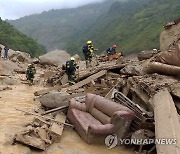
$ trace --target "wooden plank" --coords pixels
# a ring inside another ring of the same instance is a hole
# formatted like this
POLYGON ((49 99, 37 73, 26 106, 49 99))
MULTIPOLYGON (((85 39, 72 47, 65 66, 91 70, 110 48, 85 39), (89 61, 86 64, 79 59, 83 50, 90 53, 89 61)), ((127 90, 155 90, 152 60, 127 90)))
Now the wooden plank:
MULTIPOLYGON (((62 124, 60 125, 55 122, 54 122, 51 127, 50 130, 50 135, 52 138, 52 142, 59 142, 64 128, 64 124, 62 124)), ((55 120, 59 122, 60 123, 65 123, 66 119, 66 117, 63 113, 59 113, 61 114, 57 114, 55 117, 55 120)))
POLYGON ((108 70, 112 69, 121 68, 125 67, 127 65, 126 63, 120 64, 116 63, 116 61, 110 61, 112 62, 99 63, 101 64, 95 67, 92 67, 88 68, 84 71, 80 71, 79 74, 79 78, 81 79, 87 77, 96 73, 102 70, 108 70))
POLYGON ((87 78, 86 79, 79 82, 72 86, 67 88, 64 88, 60 91, 64 92, 63 91, 71 90, 75 90, 89 83, 94 80, 99 78, 100 77, 104 76, 107 72, 106 70, 103 70, 87 78))
POLYGON ((56 108, 49 110, 42 114, 43 115, 44 115, 54 112, 66 109, 70 106, 68 105, 66 106, 64 106, 56 108))
POLYGON ((25 111, 18 109, 14 108, 18 111, 20 111, 30 115, 32 115, 42 118, 49 120, 53 122, 55 122, 61 125, 65 125, 68 126, 73 127, 73 125, 66 123, 62 123, 51 118, 44 116, 34 113, 26 111, 25 111))
POLYGON ((158 144, 156 145, 157 151, 158 154, 179 154, 180 152, 180 125, 177 112, 172 98, 170 94, 166 88, 165 90, 158 91, 158 93, 154 95, 153 100, 154 109, 155 121, 155 130, 156 138, 159 139, 176 139, 177 143, 175 144, 158 144))

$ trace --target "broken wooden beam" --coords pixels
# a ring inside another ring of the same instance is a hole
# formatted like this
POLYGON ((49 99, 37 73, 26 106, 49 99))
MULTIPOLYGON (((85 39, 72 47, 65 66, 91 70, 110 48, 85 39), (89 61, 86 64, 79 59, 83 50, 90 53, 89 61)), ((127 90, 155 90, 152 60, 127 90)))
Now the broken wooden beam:
POLYGON ((80 71, 79 74, 79 78, 82 79, 94 74, 102 70, 109 70, 118 68, 120 69, 126 66, 127 64, 125 63, 121 64, 123 63, 119 64, 115 62, 117 61, 112 61, 114 62, 110 62, 102 63, 99 65, 95 67, 89 68, 88 68, 84 71, 80 71))
POLYGON ((70 105, 65 105, 67 106, 64 106, 56 108, 49 110, 42 114, 43 115, 44 115, 58 111, 60 111, 68 108, 69 106, 70 105))
POLYGON ((72 90, 75 90, 89 83, 94 80, 98 79, 100 77, 104 76, 107 72, 107 70, 103 70, 99 72, 81 81, 72 86, 67 88, 64 88, 60 91, 65 91, 70 90, 68 91, 72 90))
POLYGON ((157 151, 158 154, 168 154, 172 153, 175 154, 179 154, 180 152, 180 133, 179 128, 180 130, 180 125, 177 112, 172 98, 170 94, 167 89, 165 89, 158 92, 158 93, 154 95, 153 100, 154 109, 155 123, 155 129, 156 139, 174 139, 178 142, 175 144, 158 144, 156 145, 157 151))
POLYGON ((32 115, 43 118, 49 120, 53 122, 55 122, 61 125, 67 125, 65 126, 75 127, 73 125, 66 123, 62 123, 51 118, 47 117, 34 113, 22 110, 14 108, 18 111, 20 111, 30 115, 32 115))

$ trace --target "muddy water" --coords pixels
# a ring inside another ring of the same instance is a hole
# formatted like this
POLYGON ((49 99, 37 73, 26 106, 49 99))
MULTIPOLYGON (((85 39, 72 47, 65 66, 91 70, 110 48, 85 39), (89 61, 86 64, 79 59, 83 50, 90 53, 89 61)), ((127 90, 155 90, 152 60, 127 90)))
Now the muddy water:
POLYGON ((109 153, 114 154, 118 153, 125 154, 131 154, 135 153, 131 151, 122 147, 117 147, 113 149, 109 150, 104 146, 96 145, 88 145, 82 141, 82 140, 78 135, 76 132, 71 129, 66 128, 62 136, 61 141, 50 146, 47 151, 43 152, 41 151, 31 150, 27 147, 20 144, 12 145, 11 146, 11 142, 15 133, 22 130, 22 126, 32 120, 33 116, 25 116, 24 113, 18 111, 14 108, 17 108, 25 110, 30 110, 39 106, 39 103, 34 101, 34 97, 33 93, 38 90, 42 89, 42 87, 32 86, 30 87, 26 85, 19 85, 17 86, 12 86, 12 90, 8 90, 0 92, 0 154, 73 154, 71 153, 78 154, 92 154, 90 153, 99 154, 109 153))

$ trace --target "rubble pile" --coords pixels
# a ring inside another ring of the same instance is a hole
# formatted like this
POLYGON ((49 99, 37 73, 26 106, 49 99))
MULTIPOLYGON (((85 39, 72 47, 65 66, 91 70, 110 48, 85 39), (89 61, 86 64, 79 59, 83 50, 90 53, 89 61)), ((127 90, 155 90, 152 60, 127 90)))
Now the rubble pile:
MULTIPOLYGON (((50 117, 55 120, 57 116, 61 114, 60 119, 67 116, 61 112, 65 109, 67 114, 67 109, 69 105, 69 101, 74 97, 79 102, 84 103, 86 93, 91 93, 102 96, 117 103, 127 107, 135 113, 135 117, 130 126, 125 138, 133 138, 154 139, 158 136, 162 137, 164 135, 158 131, 161 128, 157 128, 160 119, 156 116, 167 111, 157 110, 156 101, 161 96, 157 95, 165 90, 168 96, 172 99, 174 107, 174 111, 176 110, 175 105, 177 108, 179 114, 180 110, 179 101, 180 103, 179 85, 178 87, 179 80, 178 76, 172 74, 168 76, 156 73, 151 74, 147 74, 147 63, 150 67, 159 53, 157 53, 153 57, 149 64, 149 59, 144 61, 133 61, 125 60, 122 62, 115 61, 99 62, 99 65, 95 67, 91 67, 85 70, 80 70, 77 75, 78 76, 77 83, 73 85, 68 85, 68 81, 65 82, 63 77, 65 73, 63 71, 59 71, 48 78, 47 82, 54 86, 54 87, 44 90, 36 92, 35 94, 44 108, 44 112, 53 113, 55 117, 50 117)), ((15 140, 43 150, 47 148, 47 146, 53 143, 53 138, 46 134, 51 134, 50 131, 52 126, 47 124, 50 121, 42 122, 34 122, 26 128, 30 129, 24 133, 16 134, 15 140), (30 140, 40 140, 37 144, 31 143, 30 140), (44 137, 40 136, 45 133, 44 137)), ((150 146, 140 145, 138 149, 140 153, 144 152, 149 153, 155 150, 155 144, 151 144, 150 146)), ((56 130, 61 129, 61 125, 56 122, 56 130)), ((179 116, 177 112, 171 113, 175 118, 179 116)), ((157 146, 157 151, 162 150, 162 146, 157 146)), ((161 119, 168 122, 166 116, 161 119)), ((177 129, 179 124, 179 119, 178 120, 177 129)), ((172 149, 175 147, 170 147, 168 148, 172 149)), ((176 130, 169 130, 172 131, 178 131, 176 130)))
MULTIPOLYGON (((179 139, 180 135, 179 131, 180 125, 179 116, 180 118, 180 91, 179 74, 180 70, 179 63, 177 56, 180 52, 180 43, 179 40, 165 52, 156 52, 152 51, 147 53, 148 55, 144 52, 139 56, 139 61, 129 60, 121 57, 117 60, 109 61, 103 61, 103 56, 95 65, 85 69, 80 67, 76 74, 77 79, 75 85, 70 85, 65 71, 60 67, 47 65, 52 71, 42 73, 43 81, 47 88, 34 93, 35 97, 41 103, 41 109, 35 112, 28 113, 36 117, 32 123, 26 125, 24 131, 16 133, 14 140, 21 143, 43 150, 47 149, 53 142, 59 142, 65 126, 72 127, 72 122, 79 135, 88 143, 93 143, 93 136, 99 135, 102 137, 110 135, 114 133, 121 139, 159 139, 179 139), (90 120, 92 125, 88 126, 90 120), (126 130, 120 129, 125 127, 126 130)), ((162 145, 153 143, 149 145, 141 144, 134 144, 130 146, 140 153, 164 153, 168 151, 168 153, 178 153, 180 150, 180 143, 178 142, 174 145, 168 145, 165 149, 162 145)), ((43 70, 45 66, 40 64, 35 65, 43 70)), ((81 61, 80 63, 85 63, 81 61)))
POLYGON ((45 150, 48 146, 55 142, 58 142, 60 139, 62 133, 63 127, 66 117, 62 114, 61 115, 57 114, 55 117, 55 122, 49 122, 41 118, 34 118, 33 122, 32 123, 27 125, 25 129, 21 132, 15 135, 14 138, 14 142, 18 141, 19 142, 26 144, 39 149, 41 150, 45 150))

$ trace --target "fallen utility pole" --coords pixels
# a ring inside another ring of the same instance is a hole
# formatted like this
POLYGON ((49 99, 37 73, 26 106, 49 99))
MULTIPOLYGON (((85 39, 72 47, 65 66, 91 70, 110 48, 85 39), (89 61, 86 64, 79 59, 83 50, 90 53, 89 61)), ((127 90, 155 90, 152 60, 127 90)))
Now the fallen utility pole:
POLYGON ((34 113, 26 111, 20 109, 14 108, 18 111, 20 111, 30 115, 32 115, 43 118, 49 120, 50 120, 57 123, 61 125, 65 125, 71 127, 75 127, 72 125, 67 123, 63 123, 55 120, 51 118, 47 117, 34 113))
POLYGON ((53 110, 49 110, 42 114, 43 115, 44 115, 58 111, 66 109, 70 106, 68 105, 66 106, 64 106, 52 109, 53 110))
POLYGON ((149 73, 161 73, 169 75, 179 75, 180 73, 180 68, 179 66, 175 66, 161 63, 157 62, 153 62, 151 63, 150 64, 148 70, 149 73))
POLYGON ((177 112, 172 98, 170 94, 167 89, 159 91, 157 94, 154 95, 153 100, 154 109, 155 123, 155 129, 156 139, 175 139, 177 143, 173 144, 173 143, 169 144, 167 143, 163 144, 158 144, 156 145, 157 151, 158 154, 179 154, 180 152, 180 133, 179 128, 180 130, 180 125, 177 112))

